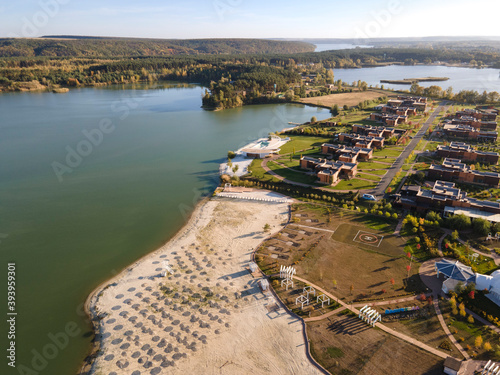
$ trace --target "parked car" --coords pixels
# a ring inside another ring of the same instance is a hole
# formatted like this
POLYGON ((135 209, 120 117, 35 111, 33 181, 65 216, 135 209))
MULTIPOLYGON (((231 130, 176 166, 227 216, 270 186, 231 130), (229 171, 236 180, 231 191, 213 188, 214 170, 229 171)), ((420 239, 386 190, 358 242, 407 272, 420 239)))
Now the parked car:
POLYGON ((361 199, 367 200, 376 201, 376 199, 373 195, 369 194, 363 194, 361 197, 361 199))

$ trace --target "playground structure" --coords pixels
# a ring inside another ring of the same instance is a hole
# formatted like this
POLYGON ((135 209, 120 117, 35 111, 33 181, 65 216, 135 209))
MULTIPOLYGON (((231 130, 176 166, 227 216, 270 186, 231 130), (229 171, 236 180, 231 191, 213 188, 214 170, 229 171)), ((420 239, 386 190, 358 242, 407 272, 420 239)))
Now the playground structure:
POLYGON ((381 314, 367 305, 366 305, 362 308, 361 308, 359 313, 358 318, 365 322, 369 325, 373 327, 375 327, 376 322, 380 321, 381 319, 381 314))

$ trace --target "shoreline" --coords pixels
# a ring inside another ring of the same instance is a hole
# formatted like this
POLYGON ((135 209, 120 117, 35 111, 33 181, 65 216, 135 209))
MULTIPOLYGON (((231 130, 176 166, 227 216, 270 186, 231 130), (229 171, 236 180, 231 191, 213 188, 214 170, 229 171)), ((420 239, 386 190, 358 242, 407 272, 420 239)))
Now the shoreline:
POLYGON ((91 348, 83 360, 83 363, 80 367, 78 374, 84 374, 84 371, 89 371, 90 369, 86 370, 87 363, 86 362, 88 358, 90 358, 97 353, 101 346, 101 341, 96 338, 99 326, 96 322, 92 315, 91 308, 91 302, 94 297, 106 289, 106 287, 113 283, 115 280, 119 280, 127 270, 144 260, 165 246, 170 242, 175 240, 185 229, 195 217, 195 213, 203 206, 203 204, 210 200, 210 197, 206 197, 199 201, 190 214, 183 226, 176 231, 171 238, 158 248, 142 256, 129 265, 125 267, 117 274, 98 285, 87 297, 83 305, 84 311, 93 329, 94 337, 91 348))
POLYGON ((95 336, 92 348, 81 367, 80 374, 95 374, 101 371, 123 373, 119 369, 127 368, 126 373, 140 374, 146 368, 148 373, 163 373, 161 367, 169 367, 168 373, 192 373, 201 366, 209 373, 246 374, 251 368, 253 373, 288 373, 292 370, 307 374, 319 374, 318 369, 310 360, 303 336, 302 321, 289 314, 271 292, 262 293, 258 281, 260 273, 251 274, 247 266, 252 259, 254 250, 268 235, 278 231, 288 221, 289 203, 268 203, 215 197, 199 202, 182 228, 161 247, 142 257, 113 277, 102 283, 90 293, 85 302, 85 310, 91 321, 95 336), (159 277, 157 267, 152 274, 154 265, 168 257, 175 274, 159 277), (264 235, 262 231, 263 223, 271 223, 272 230, 264 235), (139 316, 128 316, 129 305, 139 312, 139 316), (200 270, 198 274, 190 269, 189 261, 200 270), (261 348, 266 354, 262 359, 256 348, 261 348), (141 329, 131 329, 138 319, 141 329), (123 341, 122 353, 115 344, 123 341), (133 292, 140 297, 146 303, 134 299, 133 292), (209 294, 200 298, 201 291, 208 290, 209 294), (199 263, 195 256, 206 257, 199 263), (166 356, 161 352, 167 343, 166 356), (272 309, 273 305, 279 307, 278 313, 272 309), (169 335, 159 331, 163 326, 169 335), (196 329, 206 334, 200 337, 196 329), (182 331, 174 335, 178 327, 182 331))

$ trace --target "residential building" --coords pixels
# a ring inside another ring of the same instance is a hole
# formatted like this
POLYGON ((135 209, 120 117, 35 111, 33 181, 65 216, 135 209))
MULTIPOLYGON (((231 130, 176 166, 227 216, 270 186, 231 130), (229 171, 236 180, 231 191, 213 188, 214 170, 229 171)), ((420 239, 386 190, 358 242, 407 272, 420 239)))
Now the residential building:
POLYGON ((395 129, 381 126, 375 126, 356 124, 352 124, 352 132, 358 134, 365 135, 373 137, 378 137, 391 138, 395 133, 395 129))
POLYGON ((353 163, 340 161, 331 161, 324 159, 317 159, 309 157, 302 157, 300 160, 300 167, 314 172, 318 178, 319 182, 330 185, 336 184, 341 178, 348 179, 354 177, 357 173, 357 163, 353 163))
POLYGON ((468 197, 466 192, 462 192, 460 188, 455 187, 455 183, 442 181, 437 180, 434 184, 431 190, 419 187, 415 196, 398 197, 395 203, 400 205, 405 209, 414 209, 420 212, 424 212, 428 210, 441 211, 445 213, 445 217, 460 213, 473 218, 481 217, 492 222, 500 222, 500 202, 486 201, 468 197))
POLYGON ((373 157, 373 149, 369 148, 353 147, 348 147, 344 145, 340 145, 330 144, 324 143, 321 147, 323 154, 329 154, 336 157, 338 161, 342 161, 354 163, 360 161, 367 161, 373 157))
POLYGON ((489 164, 498 164, 499 154, 495 152, 491 152, 481 151, 475 150, 472 146, 465 143, 457 142, 451 142, 450 145, 440 145, 437 147, 436 154, 438 157, 445 158, 449 158, 460 159, 467 162, 477 162, 489 164))
POLYGON ((499 134, 495 131, 488 131, 480 130, 476 129, 469 125, 462 125, 444 124, 443 129, 444 133, 450 137, 461 138, 466 138, 476 140, 479 142, 496 142, 499 134))
POLYGON ((344 133, 339 133, 338 138, 339 142, 343 142, 351 144, 356 147, 365 148, 381 148, 384 146, 385 138, 383 137, 376 137, 344 133))
POLYGON ((500 173, 477 171, 470 166, 462 162, 458 159, 449 158, 445 158, 442 165, 432 164, 428 171, 428 176, 430 179, 451 181, 455 181, 461 183, 479 184, 491 187, 499 187, 500 181, 500 173))
POLYGON ((408 119, 408 116, 402 116, 394 114, 378 113, 371 113, 370 116, 370 120, 376 121, 384 123, 389 126, 397 126, 397 125, 406 123, 408 119))

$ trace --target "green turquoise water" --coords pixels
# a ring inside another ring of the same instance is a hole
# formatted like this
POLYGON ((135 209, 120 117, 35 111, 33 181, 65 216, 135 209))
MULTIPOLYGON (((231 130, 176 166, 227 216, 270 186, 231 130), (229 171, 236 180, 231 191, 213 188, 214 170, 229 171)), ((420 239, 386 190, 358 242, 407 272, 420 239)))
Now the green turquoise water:
MULTIPOLYGON (((218 181, 218 164, 224 160, 228 150, 235 150, 249 141, 286 127, 288 122, 308 121, 313 115, 320 119, 328 117, 327 111, 295 105, 272 105, 252 106, 215 112, 200 109, 203 87, 167 84, 153 88, 142 86, 124 86, 99 89, 75 89, 66 94, 39 93, 14 93, 0 95, 0 275, 5 286, 7 282, 7 262, 16 262, 16 337, 17 357, 15 370, 5 365, 9 361, 2 357, 0 374, 75 374, 90 347, 91 329, 82 312, 82 304, 89 293, 98 285, 140 257, 160 246, 179 229, 202 195, 211 192, 218 181), (54 336, 59 338, 59 347, 52 345, 54 336), (84 129, 90 135, 94 145, 84 133, 84 129), (81 153, 65 159, 74 152, 81 153)), ((2 353, 7 352, 6 323, 2 318, 2 353)), ((0 292, 4 317, 7 311, 6 287, 2 286, 0 292)))

